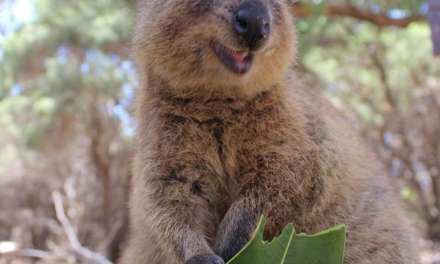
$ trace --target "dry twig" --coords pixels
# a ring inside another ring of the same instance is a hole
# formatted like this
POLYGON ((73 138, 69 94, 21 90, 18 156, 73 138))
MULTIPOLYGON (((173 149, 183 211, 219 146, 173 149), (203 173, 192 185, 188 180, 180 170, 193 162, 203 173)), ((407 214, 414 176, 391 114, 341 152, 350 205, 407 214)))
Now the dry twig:
POLYGON ((77 236, 74 228, 65 213, 63 204, 63 200, 62 195, 58 192, 54 192, 52 196, 55 208, 57 218, 60 222, 64 229, 68 238, 70 244, 74 252, 84 259, 88 261, 88 263, 105 264, 112 264, 112 262, 102 255, 92 251, 86 247, 82 246, 77 236))

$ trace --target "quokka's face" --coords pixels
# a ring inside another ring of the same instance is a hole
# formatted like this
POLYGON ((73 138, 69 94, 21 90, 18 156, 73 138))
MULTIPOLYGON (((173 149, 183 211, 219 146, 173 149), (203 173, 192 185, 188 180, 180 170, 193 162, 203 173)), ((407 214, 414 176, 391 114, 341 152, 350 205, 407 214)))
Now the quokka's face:
POLYGON ((141 70, 152 71, 165 79, 175 87, 204 87, 208 89, 219 89, 232 86, 236 89, 243 89, 244 93, 268 88, 275 83, 283 78, 292 60, 295 45, 293 38, 293 23, 288 11, 287 0, 141 0, 141 7, 138 16, 137 30, 135 40, 136 51, 135 55, 140 62, 141 70))

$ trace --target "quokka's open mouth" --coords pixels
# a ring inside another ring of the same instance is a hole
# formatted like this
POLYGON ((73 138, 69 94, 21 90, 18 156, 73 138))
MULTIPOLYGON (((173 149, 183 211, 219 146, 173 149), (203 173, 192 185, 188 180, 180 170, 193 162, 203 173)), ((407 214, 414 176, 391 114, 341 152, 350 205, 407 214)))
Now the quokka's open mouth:
POLYGON ((248 72, 252 64, 254 56, 253 52, 245 51, 235 50, 228 48, 221 44, 217 42, 212 42, 211 45, 214 52, 221 62, 230 70, 234 73, 239 74, 244 74, 248 72))

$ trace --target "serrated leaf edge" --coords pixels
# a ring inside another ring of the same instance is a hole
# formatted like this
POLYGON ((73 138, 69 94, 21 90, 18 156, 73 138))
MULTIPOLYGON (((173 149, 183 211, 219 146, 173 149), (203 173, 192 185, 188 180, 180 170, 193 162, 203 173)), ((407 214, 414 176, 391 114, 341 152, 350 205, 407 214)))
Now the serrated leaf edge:
MULTIPOLYGON (((281 232, 280 236, 292 225, 292 231, 290 235, 289 241, 285 250, 282 260, 283 261, 279 264, 283 264, 286 259, 288 251, 293 240, 294 236, 299 237, 304 237, 311 238, 316 237, 327 234, 331 232, 336 232, 340 230, 344 230, 344 236, 346 236, 346 225, 342 224, 338 225, 326 230, 310 235, 302 233, 296 235, 295 229, 292 224, 288 224, 281 232)), ((236 255, 229 260, 226 264, 230 264, 244 251, 245 251, 258 235, 261 231, 260 229, 265 227, 266 223, 265 215, 262 215, 256 227, 254 232, 249 240, 236 255)), ((265 241, 262 237, 262 243, 266 244, 271 242, 265 241)), ((343 246, 343 253, 345 250, 345 242, 343 246)), ((346 238, 344 237, 344 242, 346 238)))
POLYGON ((254 232, 249 240, 236 255, 227 262, 226 264, 230 264, 233 261, 245 250, 249 247, 249 246, 254 240, 258 234, 260 230, 261 226, 263 226, 264 227, 266 223, 265 217, 263 216, 261 216, 259 221, 256 227, 254 232))

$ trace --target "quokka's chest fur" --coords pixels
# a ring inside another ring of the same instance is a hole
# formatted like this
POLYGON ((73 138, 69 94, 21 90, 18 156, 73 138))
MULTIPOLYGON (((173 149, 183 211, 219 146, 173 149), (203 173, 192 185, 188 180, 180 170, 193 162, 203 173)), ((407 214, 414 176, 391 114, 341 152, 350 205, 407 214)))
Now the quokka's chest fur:
POLYGON ((296 114, 276 91, 262 93, 251 99, 246 100, 230 99, 213 99, 200 101, 195 99, 185 99, 161 95, 156 102, 155 109, 161 109, 157 112, 157 119, 163 124, 157 132, 157 152, 161 159, 170 159, 174 156, 180 157, 182 165, 177 160, 169 163, 172 170, 169 177, 164 177, 159 181, 161 185, 178 184, 187 184, 188 196, 200 196, 215 209, 216 218, 221 219, 230 204, 246 191, 246 186, 261 185, 260 189, 287 198, 268 201, 284 213, 266 212, 272 220, 274 233, 294 217, 293 212, 298 218, 303 210, 320 199, 320 193, 323 189, 322 174, 320 165, 317 145, 309 134, 306 118, 298 112, 296 114), (279 177, 276 173, 255 178, 254 174, 271 166, 286 177, 279 177), (196 171, 200 174, 194 176, 194 170, 184 167, 191 163, 204 169, 196 171), (185 153, 183 159, 181 153, 185 153))
POLYGON ((223 177, 231 177, 240 174, 240 162, 242 155, 246 155, 246 151, 252 151, 249 147, 253 146, 256 152, 259 144, 264 143, 256 141, 260 137, 266 137, 264 144, 283 144, 283 139, 279 133, 280 138, 274 141, 269 138, 272 132, 278 133, 282 132, 277 120, 284 116, 281 112, 284 107, 275 94, 266 91, 249 100, 227 98, 203 100, 187 99, 172 97, 161 97, 159 109, 162 109, 158 115, 164 124, 164 134, 175 135, 181 143, 190 141, 197 145, 204 145, 205 155, 214 155, 222 166, 224 173, 223 177))

